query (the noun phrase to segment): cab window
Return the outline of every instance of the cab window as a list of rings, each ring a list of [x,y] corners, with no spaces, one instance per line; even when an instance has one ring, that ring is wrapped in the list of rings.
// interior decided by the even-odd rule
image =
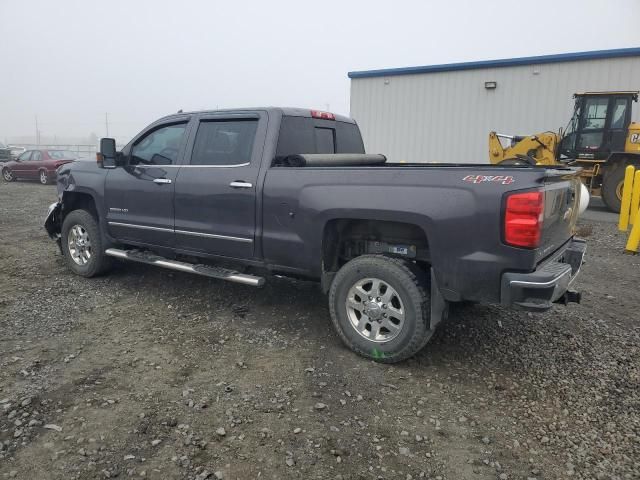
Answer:
[[[131,152],[131,164],[136,165],[169,165],[176,164],[186,129],[186,122],[182,123],[168,125],[157,128],[140,139],[133,145]]]
[[[615,129],[621,129],[625,127],[625,122],[627,111],[628,100],[624,98],[619,98],[615,100],[613,110],[611,124],[610,128]]]
[[[41,160],[42,156],[40,151],[33,151],[30,161],[37,161]]]
[[[584,129],[590,130],[591,129],[603,129],[605,125],[609,100],[608,98],[588,98],[586,101],[585,110],[586,114],[585,119]]]
[[[202,121],[199,125],[195,140],[191,161],[191,165],[229,166],[246,164],[250,162],[258,121],[253,119],[242,119],[238,120],[226,120]]]

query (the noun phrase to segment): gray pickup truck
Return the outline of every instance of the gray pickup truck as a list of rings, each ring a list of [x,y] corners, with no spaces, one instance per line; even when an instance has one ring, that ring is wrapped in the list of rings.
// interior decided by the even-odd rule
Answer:
[[[427,342],[453,302],[489,302],[531,311],[545,311],[555,302],[579,301],[579,294],[569,289],[582,264],[586,243],[573,235],[581,192],[578,170],[560,167],[471,165],[467,164],[391,164],[381,155],[366,155],[358,127],[352,119],[325,112],[284,108],[253,109],[183,113],[167,116],[149,125],[118,153],[113,139],[102,139],[98,162],[77,162],[60,167],[58,174],[58,202],[51,205],[44,227],[58,243],[69,267],[80,276],[91,277],[106,271],[114,258],[139,262],[260,287],[268,275],[275,274],[319,281],[329,300],[330,316],[341,339],[355,352],[381,362],[397,362],[416,354]]]

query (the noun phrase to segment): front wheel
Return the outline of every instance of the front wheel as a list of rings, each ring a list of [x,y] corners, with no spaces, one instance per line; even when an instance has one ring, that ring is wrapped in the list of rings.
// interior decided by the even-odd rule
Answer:
[[[336,274],[329,293],[329,302],[331,317],[338,334],[346,345],[356,353],[383,363],[393,363],[402,361],[414,355],[423,348],[435,331],[429,328],[430,305],[426,277],[414,265],[399,259],[377,255],[364,255],[348,262]]]
[[[12,172],[9,168],[5,168],[2,170],[2,174],[4,181],[9,182],[11,182],[15,180],[15,178]]]
[[[111,259],[105,255],[98,224],[93,215],[85,210],[74,210],[65,217],[62,227],[62,246],[63,254],[68,265],[73,272],[83,277],[93,277],[106,271],[111,266]]]
[[[610,210],[616,213],[621,212],[622,194],[626,164],[617,164],[611,168],[607,168],[604,172],[601,189],[601,195],[604,202]]]

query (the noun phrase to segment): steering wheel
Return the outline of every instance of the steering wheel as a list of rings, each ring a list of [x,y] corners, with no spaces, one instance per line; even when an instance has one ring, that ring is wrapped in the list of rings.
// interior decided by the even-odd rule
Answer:
[[[167,158],[174,160],[178,153],[178,149],[173,147],[164,147],[158,154]]]

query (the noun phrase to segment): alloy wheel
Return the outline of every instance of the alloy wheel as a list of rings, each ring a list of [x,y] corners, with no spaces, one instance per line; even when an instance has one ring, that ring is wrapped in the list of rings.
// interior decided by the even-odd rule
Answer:
[[[68,247],[69,253],[74,262],[79,265],[82,266],[86,265],[89,261],[92,253],[91,248],[91,242],[89,238],[87,230],[81,225],[76,224],[69,230],[68,239]]]
[[[351,325],[361,336],[370,341],[377,342],[387,342],[395,338],[402,330],[405,319],[405,310],[401,297],[393,287],[383,280],[376,278],[366,278],[358,281],[350,288],[346,300],[346,306],[348,318]]]

